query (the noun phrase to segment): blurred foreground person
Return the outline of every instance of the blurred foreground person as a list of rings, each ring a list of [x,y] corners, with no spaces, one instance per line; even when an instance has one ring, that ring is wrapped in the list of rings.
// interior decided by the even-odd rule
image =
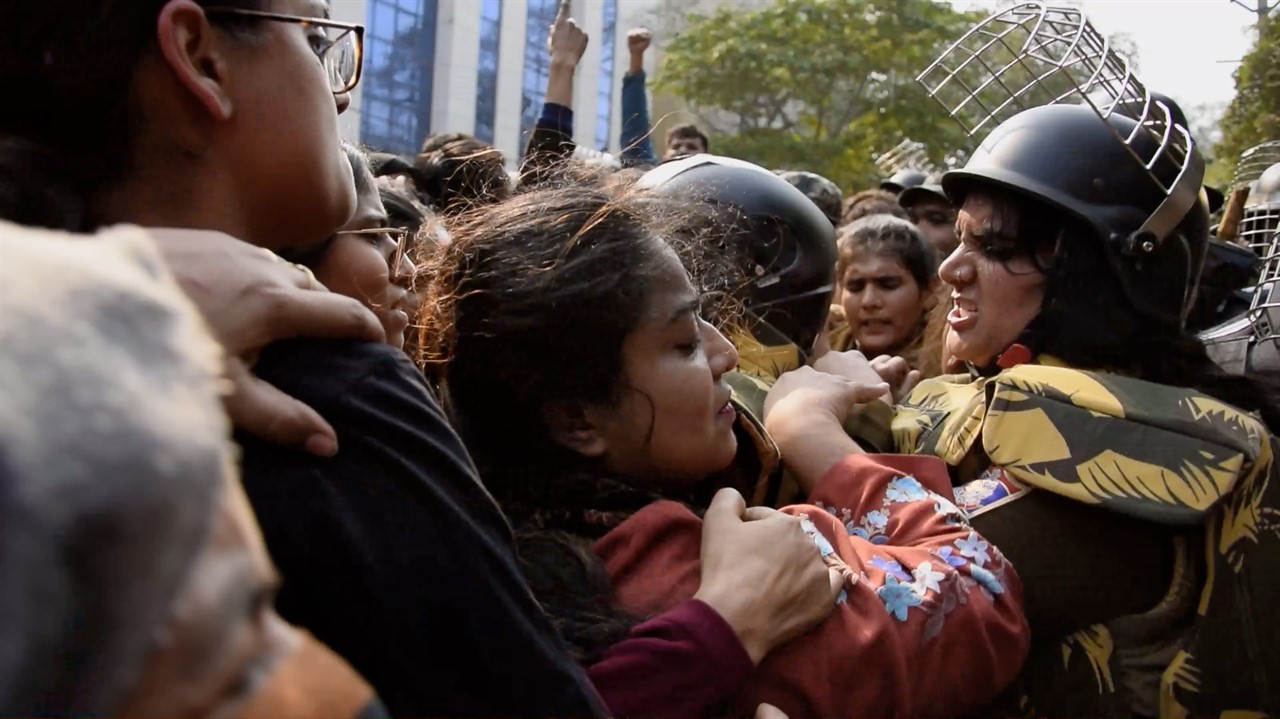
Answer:
[[[221,399],[221,351],[167,272],[142,231],[122,228],[91,241],[1,224],[6,259],[0,266],[0,509],[0,713],[7,715],[251,716],[270,717],[365,716],[382,713],[369,686],[341,660],[306,635],[285,624],[272,607],[278,580],[238,480]]]

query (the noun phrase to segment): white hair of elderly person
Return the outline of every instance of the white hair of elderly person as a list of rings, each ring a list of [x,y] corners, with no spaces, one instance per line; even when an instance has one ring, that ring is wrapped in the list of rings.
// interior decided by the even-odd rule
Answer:
[[[376,704],[370,688],[342,661],[276,616],[271,601],[277,580],[237,477],[224,404],[223,351],[169,272],[146,230],[119,227],[88,238],[0,223],[0,715],[99,716],[354,716],[359,709]],[[310,675],[326,687],[306,686]]]
[[[209,528],[225,467],[228,426],[217,390],[221,354],[140,230],[124,229],[87,239],[0,224],[0,479],[0,708],[7,712],[72,715],[108,714],[119,707],[153,640],[151,627],[162,625]]]

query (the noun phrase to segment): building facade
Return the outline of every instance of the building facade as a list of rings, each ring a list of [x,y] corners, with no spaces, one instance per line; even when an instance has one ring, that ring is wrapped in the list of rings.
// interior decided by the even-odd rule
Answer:
[[[415,153],[430,132],[464,132],[493,143],[513,165],[520,158],[525,138],[540,114],[550,61],[545,42],[558,7],[558,0],[330,0],[333,19],[366,25],[363,77],[341,122],[343,137],[377,149],[401,153]],[[630,27],[645,23],[659,0],[570,0],[571,15],[591,38],[574,80],[575,141],[593,149],[616,153],[619,147],[621,82],[629,61],[625,34]]]

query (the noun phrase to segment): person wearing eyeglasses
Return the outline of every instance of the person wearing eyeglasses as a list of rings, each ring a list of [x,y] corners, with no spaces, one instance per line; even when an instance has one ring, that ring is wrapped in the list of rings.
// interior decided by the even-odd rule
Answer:
[[[228,261],[244,254],[292,273],[339,315],[366,318],[368,309],[324,288],[270,253],[320,246],[350,221],[358,206],[351,165],[340,149],[338,121],[360,76],[361,28],[329,20],[327,4],[309,0],[42,0],[0,3],[0,22],[17,30],[0,48],[0,80],[21,99],[0,113],[0,220],[88,233],[117,224],[196,230],[171,241],[165,258],[209,254],[208,262],[181,263],[182,285],[201,309],[241,298],[245,278]],[[603,704],[584,673],[576,666],[520,576],[506,519],[478,479],[470,458],[421,375],[401,350],[373,340],[367,331],[352,340],[295,301],[289,287],[250,294],[237,318],[267,308],[305,308],[288,316],[263,310],[259,321],[219,339],[277,391],[297,400],[267,424],[307,415],[314,432],[286,438],[237,425],[243,484],[283,583],[276,604],[285,620],[308,630],[365,676],[393,714],[412,716],[602,716]],[[264,347],[261,337],[295,337]]]
[[[361,301],[376,315],[384,327],[387,344],[399,348],[404,346],[406,330],[417,311],[417,296],[409,293],[415,268],[411,261],[413,236],[404,229],[391,226],[366,155],[355,146],[343,142],[343,149],[352,169],[357,199],[356,212],[346,224],[321,245],[287,257],[311,269],[317,279],[331,291]]]

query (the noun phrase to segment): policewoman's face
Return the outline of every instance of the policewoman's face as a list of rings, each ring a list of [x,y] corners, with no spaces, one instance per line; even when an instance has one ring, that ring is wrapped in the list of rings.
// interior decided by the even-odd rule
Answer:
[[[921,288],[907,269],[894,257],[860,252],[849,263],[841,282],[843,287],[842,304],[846,319],[860,350],[869,357],[899,353],[917,339],[927,296],[926,288]]]
[[[1020,250],[1015,239],[1016,229],[1009,221],[996,215],[990,196],[974,193],[968,196],[958,215],[957,226],[960,244],[939,267],[939,277],[952,288],[953,307],[947,317],[946,348],[955,359],[981,366],[988,365],[1015,341],[1040,310],[1044,292],[1045,278],[1032,259]]]

